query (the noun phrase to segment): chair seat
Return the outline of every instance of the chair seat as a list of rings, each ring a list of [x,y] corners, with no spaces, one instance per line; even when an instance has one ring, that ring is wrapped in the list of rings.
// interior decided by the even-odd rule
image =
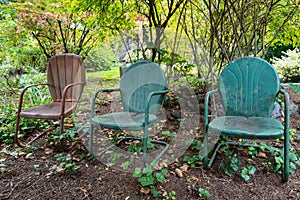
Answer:
[[[60,102],[52,102],[50,103],[38,106],[33,107],[28,109],[22,110],[20,114],[21,117],[30,118],[50,119],[59,119],[61,115],[62,103]],[[65,102],[65,109],[64,116],[66,116],[72,113],[76,107],[77,102]]]
[[[91,119],[91,123],[98,125],[99,125],[103,128],[117,129],[122,130],[140,130],[144,128],[145,123],[145,115],[144,113],[126,112],[115,112],[117,113],[112,113],[99,116],[97,116]],[[153,115],[154,114],[149,114],[149,125],[157,120],[157,116]]]
[[[281,122],[277,120],[272,118],[254,117],[248,117],[248,118],[240,116],[221,116],[223,117],[218,117],[214,119],[209,123],[208,128],[208,132],[211,133],[234,137],[252,139],[267,139],[278,138],[282,137],[284,132],[284,128]]]

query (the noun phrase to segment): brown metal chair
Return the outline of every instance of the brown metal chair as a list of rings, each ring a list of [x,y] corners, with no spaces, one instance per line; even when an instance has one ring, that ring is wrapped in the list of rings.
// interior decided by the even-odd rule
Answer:
[[[19,146],[23,147],[30,144],[37,139],[43,135],[44,133],[37,136],[25,145],[21,143],[18,137],[20,118],[36,118],[41,119],[60,120],[60,134],[62,134],[64,130],[64,118],[74,112],[79,102],[85,83],[85,71],[82,58],[75,54],[66,53],[64,54],[56,55],[51,57],[48,63],[47,68],[47,83],[35,84],[27,86],[21,91],[17,115],[15,131],[14,137],[15,143]],[[22,106],[24,101],[23,98],[26,91],[31,87],[42,86],[47,85],[52,98],[52,102],[42,105],[32,107],[28,109],[22,110]]]

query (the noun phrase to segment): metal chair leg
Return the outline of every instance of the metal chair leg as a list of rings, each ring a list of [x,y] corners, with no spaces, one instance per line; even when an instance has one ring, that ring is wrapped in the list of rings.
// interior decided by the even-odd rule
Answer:
[[[143,144],[143,160],[144,164],[147,163],[147,151],[148,137],[148,129],[147,125],[144,129],[144,133]]]
[[[208,165],[208,140],[207,136],[208,138],[206,131],[204,134],[204,156],[203,158],[204,166],[207,170],[209,168]]]
[[[89,145],[89,151],[92,155],[92,149],[93,139],[94,127],[92,123],[90,126],[90,130]]]
[[[46,134],[47,133],[43,132],[32,139],[32,140],[25,144],[22,144],[18,138],[19,127],[20,121],[21,120],[19,114],[17,117],[16,124],[15,128],[14,141],[19,147],[23,147],[31,145],[31,144],[42,136]]]
[[[60,120],[60,135],[62,135],[64,131],[64,117],[62,116]]]
[[[15,143],[20,147],[25,147],[25,145],[21,143],[19,139],[18,140],[19,125],[20,121],[20,117],[19,113],[18,113],[16,121],[15,131],[14,138]]]
[[[284,154],[284,166],[282,174],[282,179],[284,182],[288,181],[289,171],[289,137],[284,137],[284,148],[283,146],[284,150],[283,148]]]

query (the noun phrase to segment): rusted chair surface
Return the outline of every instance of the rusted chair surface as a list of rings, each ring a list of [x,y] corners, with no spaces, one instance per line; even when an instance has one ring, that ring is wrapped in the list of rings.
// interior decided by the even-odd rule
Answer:
[[[82,93],[84,88],[85,80],[85,72],[82,58],[76,54],[72,54],[66,53],[67,54],[62,54],[51,57],[48,63],[47,68],[47,83],[36,84],[27,86],[21,91],[17,115],[15,132],[14,139],[18,146],[25,146],[20,141],[18,137],[20,118],[34,118],[56,120],[60,120],[60,132],[62,135],[64,128],[64,118],[69,115],[73,113],[76,109]],[[24,102],[24,95],[27,90],[32,87],[36,87],[39,86],[48,86],[49,91],[52,99],[52,102],[42,105],[37,106],[23,110],[22,111],[22,107]],[[34,141],[42,135],[39,135],[29,142],[27,145],[31,144]]]

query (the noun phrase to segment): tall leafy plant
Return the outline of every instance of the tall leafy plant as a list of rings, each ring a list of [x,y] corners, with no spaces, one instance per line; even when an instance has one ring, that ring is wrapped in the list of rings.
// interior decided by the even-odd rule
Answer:
[[[190,45],[193,50],[193,57],[198,66],[202,66],[204,61],[207,71],[202,68],[198,68],[199,75],[207,80],[211,88],[217,78],[224,65],[237,57],[248,56],[254,56],[263,57],[267,53],[268,49],[288,23],[296,15],[299,8],[299,1],[247,1],[217,0],[215,1],[206,0],[202,1],[191,1],[186,8],[182,25],[190,40]]]
[[[18,12],[16,13],[18,28],[18,32],[24,32],[31,33],[33,38],[36,40],[44,55],[48,58],[56,54],[63,53],[75,53],[82,56],[84,58],[95,44],[100,41],[98,36],[97,25],[92,12],[85,12],[81,11],[77,8],[76,1],[72,2],[66,1],[47,1],[35,0],[30,2],[24,1],[26,2],[11,3],[12,6],[16,8]]]

